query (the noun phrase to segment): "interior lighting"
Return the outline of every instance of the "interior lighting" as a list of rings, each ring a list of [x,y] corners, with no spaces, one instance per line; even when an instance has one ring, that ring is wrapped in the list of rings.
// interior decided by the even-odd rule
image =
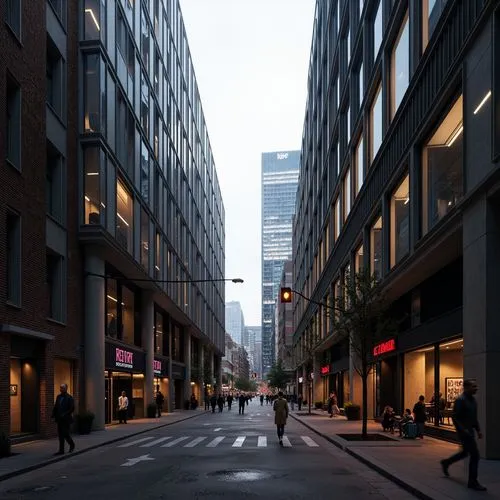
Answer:
[[[129,227],[129,225],[127,221],[121,216],[119,212],[117,212],[117,215],[122,222],[128,227]]]
[[[460,125],[456,131],[451,135],[446,144],[448,146],[446,147],[451,147],[453,144],[462,133],[463,131],[463,125]]]
[[[89,197],[86,195],[85,194],[85,199],[88,203],[89,202],[91,201]]]
[[[473,112],[475,116],[476,115],[491,96],[491,90],[489,90],[485,96]]]
[[[99,174],[99,172],[89,172],[88,171],[87,176],[98,176]]]
[[[88,8],[86,10],[85,8],[85,13],[91,14],[90,15],[98,31],[100,31],[100,27],[96,18],[94,14],[92,9]]]

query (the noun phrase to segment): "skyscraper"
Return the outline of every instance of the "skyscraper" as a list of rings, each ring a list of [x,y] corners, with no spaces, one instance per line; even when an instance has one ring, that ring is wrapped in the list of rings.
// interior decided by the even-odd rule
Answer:
[[[275,305],[284,262],[292,258],[292,222],[295,211],[295,205],[299,171],[300,151],[272,152],[262,154],[262,370],[264,375],[268,372],[274,361],[275,355],[272,341],[274,322]]]
[[[230,334],[233,341],[238,344],[242,344],[244,332],[244,316],[241,308],[241,304],[236,301],[231,301],[226,303],[225,312],[225,320],[226,332]]]
[[[259,359],[257,359],[256,354],[256,343],[261,341],[261,335],[262,326],[246,326],[244,329],[243,342],[242,340],[243,345],[247,351],[249,356],[250,368],[252,372],[257,372],[257,366],[260,372],[261,359],[260,358],[261,354],[259,354]]]

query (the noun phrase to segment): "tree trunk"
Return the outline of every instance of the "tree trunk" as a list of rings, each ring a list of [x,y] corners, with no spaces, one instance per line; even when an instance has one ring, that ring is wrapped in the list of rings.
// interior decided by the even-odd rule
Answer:
[[[362,376],[362,435],[363,439],[367,438],[367,401],[368,397],[367,390],[367,380],[368,374],[367,367],[363,365]]]

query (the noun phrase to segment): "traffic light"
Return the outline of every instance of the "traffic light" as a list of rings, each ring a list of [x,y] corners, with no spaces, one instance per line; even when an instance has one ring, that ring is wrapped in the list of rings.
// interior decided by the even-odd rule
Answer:
[[[292,292],[291,288],[287,287],[282,287],[280,293],[280,299],[282,303],[290,303],[292,299]]]

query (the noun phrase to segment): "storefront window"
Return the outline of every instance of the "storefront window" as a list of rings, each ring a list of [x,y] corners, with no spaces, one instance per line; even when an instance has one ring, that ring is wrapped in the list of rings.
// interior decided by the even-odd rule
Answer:
[[[440,425],[452,425],[451,416],[455,399],[463,392],[463,338],[440,344],[439,349],[439,401]]]
[[[134,344],[134,311],[135,299],[133,291],[122,285],[122,302],[121,306],[122,314],[122,340],[127,343]]]
[[[107,278],[106,283],[106,334],[112,338],[117,338],[118,334],[118,297],[117,284],[116,280]]]
[[[429,141],[425,145],[423,151],[423,185],[422,189],[423,197],[423,234],[425,234],[451,210],[461,198],[463,194],[463,107],[463,100],[461,95]]]
[[[132,197],[126,189],[123,183],[118,178],[117,183],[117,206],[116,229],[116,238],[118,243],[132,253],[133,249],[133,238],[132,240],[133,232],[133,201]]]
[[[370,231],[370,272],[379,280],[382,276],[382,217],[379,217],[375,223],[372,227]]]
[[[429,346],[412,352],[406,353],[404,357],[404,409],[409,408],[411,411],[421,395],[425,396],[425,402],[430,413],[430,403],[434,394],[435,378],[435,350],[434,346]]]
[[[391,200],[391,267],[397,264],[409,251],[409,209],[410,205],[409,190],[409,176],[407,175],[392,195]]]
[[[85,224],[100,224],[100,212],[101,208],[100,187],[100,164],[99,160],[100,154],[100,149],[97,147],[89,147],[84,150],[84,188]]]
[[[163,315],[157,312],[155,315],[155,352],[159,354],[163,354]]]

